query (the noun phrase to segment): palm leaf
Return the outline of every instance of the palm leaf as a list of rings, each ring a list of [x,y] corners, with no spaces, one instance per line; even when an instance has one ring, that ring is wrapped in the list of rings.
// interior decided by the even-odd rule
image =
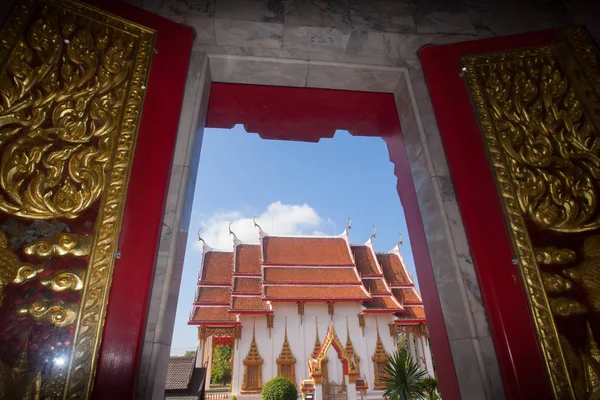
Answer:
[[[415,398],[423,398],[424,394],[423,386],[421,381],[426,375],[426,371],[421,370],[416,362],[408,352],[406,348],[401,348],[391,355],[386,366],[386,375],[388,376],[383,379],[386,385],[385,397],[391,400],[412,400]]]

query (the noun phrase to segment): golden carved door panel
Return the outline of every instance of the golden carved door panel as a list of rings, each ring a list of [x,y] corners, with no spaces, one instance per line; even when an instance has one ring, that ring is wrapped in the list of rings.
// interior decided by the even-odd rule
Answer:
[[[155,39],[154,31],[83,4],[66,0],[23,0],[18,3],[0,31],[0,251],[0,399],[88,398],[90,394],[96,365],[120,231],[127,188]]]
[[[517,257],[515,261],[519,269],[554,395],[560,399],[574,398],[578,399],[599,398],[600,390],[600,246],[600,59],[595,45],[583,27],[563,30],[557,43],[517,50],[462,57],[463,70],[493,171]]]

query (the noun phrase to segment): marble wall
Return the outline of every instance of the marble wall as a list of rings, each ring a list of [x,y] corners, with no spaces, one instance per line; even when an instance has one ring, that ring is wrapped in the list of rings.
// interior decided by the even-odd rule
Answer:
[[[196,33],[171,176],[144,343],[137,395],[139,399],[162,399],[186,241],[193,193],[211,82],[231,82],[389,92],[395,95],[414,182],[455,365],[462,399],[499,399],[504,397],[501,380],[473,265],[445,156],[417,55],[418,49],[425,45],[449,43],[585,23],[593,36],[600,42],[600,2],[579,0],[258,0],[129,0],[132,4],[194,28]],[[13,0],[2,0],[0,4],[0,21],[4,18]]]
[[[172,324],[189,216],[190,195],[193,191],[196,161],[191,157],[198,152],[208,97],[206,92],[210,82],[227,82],[388,92],[395,95],[416,190],[453,356],[458,368],[457,373],[462,399],[499,399],[504,397],[501,379],[472,261],[445,156],[416,51],[424,45],[449,43],[585,23],[596,39],[600,40],[600,25],[594,21],[600,10],[600,2],[568,0],[561,1],[541,0],[374,0],[130,0],[134,4],[195,29],[196,37],[173,171],[173,181],[169,194],[159,258],[156,267],[157,280],[154,286],[137,398],[161,398]]]

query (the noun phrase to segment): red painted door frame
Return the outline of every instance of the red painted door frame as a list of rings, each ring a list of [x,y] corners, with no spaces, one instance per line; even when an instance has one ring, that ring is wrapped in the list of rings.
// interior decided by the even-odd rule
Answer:
[[[398,178],[397,190],[404,209],[407,224],[410,234],[412,249],[424,305],[437,368],[438,381],[445,400],[457,400],[461,398],[453,360],[433,272],[420,211],[408,162],[394,97],[388,93],[375,93],[316,89],[234,84],[212,83],[206,127],[229,128],[236,124],[243,124],[248,132],[258,133],[263,138],[272,139],[315,142],[322,138],[332,138],[336,129],[349,130],[353,135],[382,137],[388,145],[390,159],[395,165],[395,173]]]
[[[419,53],[437,120],[480,285],[507,397],[513,399],[552,398],[550,388],[528,304],[517,267],[513,262],[515,255],[506,226],[506,221],[483,141],[465,81],[459,75],[462,66],[460,60],[462,56],[551,44],[558,33],[553,29],[540,32],[423,48]]]
[[[192,30],[125,3],[116,1],[88,0],[90,4],[128,20],[156,30],[157,34],[155,48],[158,52],[153,57],[125,206],[124,216],[119,245],[121,257],[116,260],[105,321],[92,399],[134,399],[148,308],[168,186],[193,39]]]

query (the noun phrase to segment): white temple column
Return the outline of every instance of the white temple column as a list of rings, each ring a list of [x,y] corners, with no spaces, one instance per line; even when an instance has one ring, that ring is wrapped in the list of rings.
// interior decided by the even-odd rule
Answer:
[[[204,350],[206,339],[198,339],[198,345],[196,355],[196,363],[195,367],[197,368],[201,368],[203,367],[204,355]]]
[[[318,383],[315,382],[314,389],[314,400],[323,400],[323,392],[322,385],[320,382]]]
[[[426,365],[426,369],[430,377],[435,377],[435,372],[433,366],[432,356],[427,336],[424,336],[422,340],[423,344],[425,360]]]
[[[417,335],[419,336],[416,336],[416,347],[417,359],[419,367],[423,370],[426,370],[426,368],[424,356],[423,341],[423,337],[421,335]]]
[[[356,385],[355,380],[351,381],[349,376],[345,375],[346,384],[347,396],[347,400],[357,400],[357,398]]]
[[[407,335],[408,341],[407,339],[407,344],[409,353],[413,359],[417,359],[416,358],[414,343],[414,336],[412,333],[408,333]]]
[[[231,392],[235,394],[240,393],[241,387],[241,383],[243,379],[243,368],[240,361],[241,359],[241,353],[239,350],[239,343],[240,339],[234,339],[234,354],[232,372],[231,376],[232,378],[231,388]]]
[[[212,363],[213,355],[212,348],[213,336],[210,336],[206,341],[205,346],[204,344],[207,354],[207,359],[208,363],[206,371],[205,388],[208,389],[210,384],[211,378]]]

